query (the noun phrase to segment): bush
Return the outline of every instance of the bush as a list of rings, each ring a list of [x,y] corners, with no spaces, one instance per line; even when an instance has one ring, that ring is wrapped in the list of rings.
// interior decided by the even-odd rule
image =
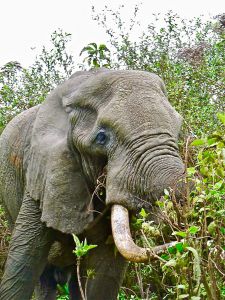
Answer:
[[[177,203],[173,191],[165,191],[165,195],[156,202],[158,209],[153,212],[154,218],[143,210],[132,221],[133,229],[136,236],[136,240],[141,246],[150,247],[174,240],[178,241],[176,246],[169,248],[167,252],[161,255],[154,261],[148,264],[142,264],[130,263],[128,271],[117,300],[131,300],[184,299],[198,300],[203,299],[215,300],[225,297],[224,279],[225,269],[225,210],[224,206],[225,190],[224,172],[225,162],[225,114],[219,114],[219,118],[222,122],[220,130],[202,139],[197,139],[185,148],[184,156],[189,164],[187,168],[187,180],[194,180],[195,188],[191,191],[187,190],[186,195],[183,195],[184,203]]]
[[[10,233],[8,227],[8,223],[7,223],[4,211],[1,205],[0,206],[0,279],[2,276],[5,260],[6,254],[8,250],[10,237]]]
[[[18,62],[10,62],[4,65],[0,70],[0,132],[4,127],[14,116],[22,111],[40,103],[45,99],[47,94],[56,86],[71,75],[74,68],[73,57],[66,52],[66,47],[72,35],[62,32],[60,29],[57,33],[56,30],[51,36],[52,49],[48,50],[43,46],[41,54],[37,56],[34,64],[27,69],[23,68]]]
[[[181,204],[177,203],[173,192],[165,191],[165,196],[155,203],[158,207],[157,216],[153,221],[143,209],[134,220],[135,232],[139,229],[137,240],[142,246],[150,247],[174,240],[178,242],[176,246],[169,248],[168,251],[149,264],[130,264],[124,284],[125,288],[121,292],[120,299],[126,300],[131,299],[189,299],[196,300],[205,299],[216,300],[225,297],[224,277],[225,273],[225,210],[224,204],[225,196],[225,183],[224,179],[225,159],[225,114],[219,114],[219,119],[223,122],[221,130],[217,131],[203,139],[194,140],[186,150],[192,152],[191,158],[196,164],[187,168],[187,180],[194,180],[195,184],[194,190],[183,195],[185,202]],[[188,157],[188,151],[185,156]]]

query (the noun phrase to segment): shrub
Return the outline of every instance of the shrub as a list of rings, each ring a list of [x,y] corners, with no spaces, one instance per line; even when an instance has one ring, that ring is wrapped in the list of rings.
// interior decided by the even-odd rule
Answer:
[[[4,127],[14,116],[22,111],[40,103],[45,99],[47,94],[56,86],[71,75],[74,68],[74,64],[72,56],[67,53],[66,47],[72,35],[63,32],[60,30],[52,33],[51,38],[52,48],[48,50],[43,46],[41,54],[37,56],[33,65],[26,69],[21,66],[18,62],[10,62],[4,65],[0,70],[0,132]]]
[[[224,178],[225,156],[225,114],[219,114],[219,119],[223,122],[221,129],[202,139],[195,139],[187,149],[191,150],[195,165],[187,167],[187,180],[192,179],[195,183],[195,188],[191,192],[187,190],[187,194],[182,197],[186,201],[181,204],[177,203],[172,191],[165,191],[165,195],[155,203],[158,207],[157,217],[149,218],[147,213],[142,210],[134,221],[135,229],[139,226],[139,234],[136,239],[143,245],[149,247],[173,240],[177,240],[177,245],[171,248],[157,259],[149,264],[130,264],[124,285],[129,288],[121,291],[121,299],[190,299],[194,300],[207,299],[213,300],[222,299],[225,295],[224,281],[225,269],[225,208],[224,204],[225,196],[225,182]]]

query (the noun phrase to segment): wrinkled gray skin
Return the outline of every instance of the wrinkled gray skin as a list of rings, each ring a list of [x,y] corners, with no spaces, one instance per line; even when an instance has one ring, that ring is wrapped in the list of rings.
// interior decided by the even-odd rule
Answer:
[[[115,300],[127,265],[126,261],[119,253],[115,255],[108,215],[112,204],[121,204],[132,211],[147,205],[161,195],[164,189],[172,185],[185,171],[177,150],[177,140],[181,122],[179,114],[172,108],[167,99],[164,84],[158,76],[143,71],[118,71],[100,70],[87,72],[78,72],[58,87],[49,95],[44,103],[22,113],[11,121],[0,138],[0,199],[3,203],[13,232],[11,244],[0,289],[0,300],[26,300],[30,299],[35,287],[37,299],[55,299],[55,289],[57,282],[69,282],[71,299],[80,299],[73,263],[75,259],[71,251],[74,247],[70,233],[75,233],[81,238],[87,237],[88,242],[99,246],[90,251],[86,258],[82,260],[81,271],[84,277],[87,269],[95,269],[96,276],[87,283],[87,300]],[[106,196],[104,201],[92,196],[97,184],[97,178],[103,173],[103,168],[107,171],[106,184]]]

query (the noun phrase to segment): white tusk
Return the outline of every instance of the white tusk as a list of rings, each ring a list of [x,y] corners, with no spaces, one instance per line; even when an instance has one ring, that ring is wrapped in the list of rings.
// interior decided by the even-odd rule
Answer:
[[[178,242],[173,242],[150,248],[143,248],[136,245],[133,240],[131,235],[129,223],[129,215],[128,211],[124,206],[114,204],[111,209],[111,220],[112,232],[115,244],[119,252],[123,256],[128,260],[134,262],[146,262],[152,259],[157,257],[160,253],[164,252],[170,247],[174,246]]]

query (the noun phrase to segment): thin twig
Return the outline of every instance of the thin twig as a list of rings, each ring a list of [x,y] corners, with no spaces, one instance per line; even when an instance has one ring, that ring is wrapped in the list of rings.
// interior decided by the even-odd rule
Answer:
[[[92,193],[90,201],[88,207],[89,209],[87,210],[91,211],[91,208],[93,200],[95,195],[99,198],[98,199],[104,203],[104,200],[103,202],[101,198],[98,194],[98,190],[99,192],[100,188],[105,188],[105,182],[106,176],[104,173],[100,175],[97,179],[97,186],[95,188],[94,192]],[[103,179],[102,181],[100,180]]]
[[[87,290],[89,278],[88,276],[85,283],[85,299],[87,299]]]
[[[126,290],[131,292],[137,297],[139,296],[135,293],[136,292],[131,289],[126,287],[121,287],[121,289],[126,291]]]
[[[144,293],[143,286],[142,277],[140,273],[140,267],[139,263],[138,266],[135,262],[134,267],[135,265],[135,270],[138,282],[140,288],[141,298],[145,299],[144,298]]]
[[[215,267],[217,271],[221,274],[224,279],[225,277],[225,273],[221,272],[223,271],[221,270],[220,269],[217,265],[215,261],[211,258],[211,257],[210,255],[210,259],[212,263]]]
[[[143,231],[142,229],[141,232],[145,240],[145,241],[147,244],[149,248],[149,249],[151,252],[151,255],[156,258],[157,258],[161,261],[165,263],[168,262],[162,258],[155,253],[156,252],[151,251],[152,246],[151,248],[151,246],[144,232]]]

